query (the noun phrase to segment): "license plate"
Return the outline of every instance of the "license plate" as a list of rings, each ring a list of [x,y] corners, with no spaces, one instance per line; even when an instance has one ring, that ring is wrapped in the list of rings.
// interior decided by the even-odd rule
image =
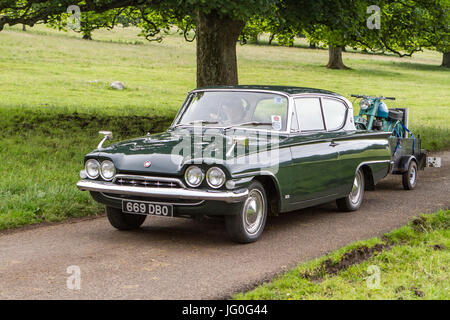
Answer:
[[[426,166],[429,167],[437,167],[437,168],[441,167],[441,158],[439,157],[427,157],[426,159],[427,161]]]
[[[150,202],[138,201],[126,200],[122,200],[122,211],[126,213],[146,215],[153,215],[167,217],[173,217],[173,206],[170,204]]]

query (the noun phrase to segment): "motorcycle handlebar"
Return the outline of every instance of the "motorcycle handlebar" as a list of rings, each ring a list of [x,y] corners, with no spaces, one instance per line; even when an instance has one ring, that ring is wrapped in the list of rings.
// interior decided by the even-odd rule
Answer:
[[[368,96],[363,95],[351,94],[351,97],[360,98],[368,98]],[[378,98],[381,100],[396,100],[396,98],[394,97],[382,97],[382,96]]]

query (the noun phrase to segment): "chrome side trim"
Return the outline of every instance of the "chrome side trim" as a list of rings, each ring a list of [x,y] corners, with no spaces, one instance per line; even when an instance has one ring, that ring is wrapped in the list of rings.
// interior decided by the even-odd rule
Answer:
[[[171,204],[177,206],[196,206],[201,204],[204,203],[205,200],[201,200],[201,201],[193,203],[174,202],[168,202],[166,203]],[[114,197],[107,195],[101,192],[100,192],[104,197],[116,200],[120,200],[120,201],[124,200],[137,201],[141,201],[139,200],[135,200],[122,198]],[[151,201],[144,201],[147,202],[153,202]]]
[[[325,199],[334,197],[339,194],[338,193],[334,193],[329,195],[323,196],[316,198],[311,199],[303,200],[296,202],[290,203],[293,204],[299,204],[311,202],[318,201],[322,199]]]
[[[262,176],[267,175],[273,177],[277,182],[278,180],[275,174],[269,170],[259,170],[255,171],[236,174],[231,177],[234,179],[250,177]]]
[[[358,166],[355,171],[355,176],[357,172],[359,170],[361,166],[365,165],[381,163],[389,163],[389,167],[391,164],[391,160],[374,160],[376,161],[371,161],[361,162]]]
[[[246,189],[236,192],[228,191],[183,189],[179,188],[162,188],[142,187],[124,186],[116,185],[110,182],[87,180],[80,180],[77,184],[78,189],[82,191],[92,191],[97,192],[129,195],[180,199],[209,200],[222,201],[228,203],[234,203],[241,202],[247,198],[249,191]]]

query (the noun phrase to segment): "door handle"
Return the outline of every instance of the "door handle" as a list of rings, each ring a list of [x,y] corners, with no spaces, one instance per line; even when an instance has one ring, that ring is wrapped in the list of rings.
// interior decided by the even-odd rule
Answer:
[[[339,144],[333,141],[332,140],[329,146],[334,147],[338,146]]]

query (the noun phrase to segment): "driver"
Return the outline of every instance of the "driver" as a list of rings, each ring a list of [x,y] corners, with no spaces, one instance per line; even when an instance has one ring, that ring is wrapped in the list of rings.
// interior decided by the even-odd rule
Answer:
[[[230,122],[231,124],[235,124],[241,122],[242,122],[244,115],[244,108],[243,103],[241,99],[237,97],[227,97],[222,103],[222,109],[224,114],[226,118],[225,120]]]

